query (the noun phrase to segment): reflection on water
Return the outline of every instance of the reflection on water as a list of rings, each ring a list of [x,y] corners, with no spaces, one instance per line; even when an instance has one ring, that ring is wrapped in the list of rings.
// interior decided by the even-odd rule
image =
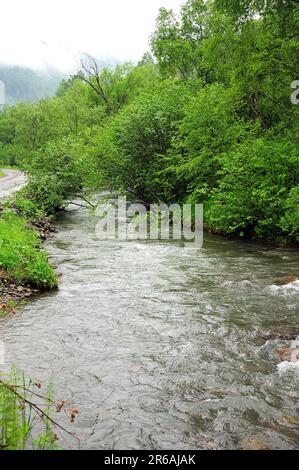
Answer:
[[[47,245],[47,249],[63,274],[60,291],[42,296],[31,303],[21,312],[0,324],[0,338],[5,341],[9,363],[15,363],[29,374],[46,382],[54,376],[58,398],[67,398],[78,406],[80,413],[74,430],[81,436],[83,449],[133,449],[150,448],[163,449],[244,448],[250,441],[269,448],[293,449],[298,445],[298,368],[277,368],[276,349],[289,344],[282,340],[267,341],[263,338],[274,330],[292,329],[298,332],[299,286],[291,288],[273,288],[273,277],[299,274],[299,253],[289,250],[278,250],[230,241],[206,235],[203,249],[197,252],[186,250],[175,244],[138,242],[122,243],[117,241],[99,242],[94,235],[94,221],[84,210],[63,216],[58,225],[58,233]]]

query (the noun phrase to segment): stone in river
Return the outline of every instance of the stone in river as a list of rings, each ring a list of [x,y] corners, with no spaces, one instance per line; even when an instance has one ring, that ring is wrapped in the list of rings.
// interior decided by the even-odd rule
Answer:
[[[284,277],[279,277],[274,279],[274,284],[278,286],[282,286],[294,283],[294,282],[298,281],[298,278],[294,276],[286,276]]]
[[[295,363],[299,361],[299,347],[297,348],[280,348],[277,352],[278,358],[283,362],[290,362]]]

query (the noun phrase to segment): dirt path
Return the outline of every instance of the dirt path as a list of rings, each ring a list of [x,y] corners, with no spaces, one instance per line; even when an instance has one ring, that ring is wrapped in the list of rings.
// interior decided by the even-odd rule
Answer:
[[[26,178],[24,174],[18,170],[6,169],[1,170],[1,168],[0,167],[0,171],[4,173],[5,175],[4,177],[0,178],[0,198],[5,197],[20,189],[25,184]]]

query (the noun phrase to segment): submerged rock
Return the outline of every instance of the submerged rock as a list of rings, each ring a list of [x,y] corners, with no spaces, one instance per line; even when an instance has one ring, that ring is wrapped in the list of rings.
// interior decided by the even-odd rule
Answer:
[[[297,336],[297,330],[296,332],[294,327],[294,329],[280,328],[273,329],[269,334],[261,336],[264,341],[272,341],[279,340],[288,341],[292,341],[296,340]]]
[[[279,277],[274,279],[274,284],[277,286],[282,286],[286,285],[291,284],[298,281],[299,280],[297,277],[293,276],[287,276],[283,277]]]
[[[246,450],[270,450],[270,447],[263,441],[257,438],[247,438],[249,439],[244,439],[242,442],[242,448]]]
[[[277,355],[280,361],[283,362],[290,362],[295,363],[299,361],[299,347],[295,347],[297,348],[281,348],[277,351]]]

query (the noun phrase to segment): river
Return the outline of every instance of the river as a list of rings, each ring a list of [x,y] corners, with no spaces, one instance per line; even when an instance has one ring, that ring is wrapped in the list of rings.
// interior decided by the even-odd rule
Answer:
[[[0,338],[5,344],[8,364],[15,363],[28,374],[45,383],[54,378],[57,398],[67,399],[79,409],[78,420],[68,427],[80,436],[82,449],[235,449],[259,446],[274,449],[292,449],[298,447],[298,389],[299,379],[298,366],[278,365],[276,351],[279,346],[289,346],[289,341],[264,339],[274,331],[298,330],[299,282],[287,287],[273,286],[275,276],[298,275],[299,251],[271,248],[224,239],[206,234],[203,249],[196,251],[183,249],[174,243],[100,241],[95,237],[94,220],[86,210],[81,210],[62,215],[57,223],[57,233],[45,246],[62,275],[60,291],[39,296],[15,315],[0,322]]]

